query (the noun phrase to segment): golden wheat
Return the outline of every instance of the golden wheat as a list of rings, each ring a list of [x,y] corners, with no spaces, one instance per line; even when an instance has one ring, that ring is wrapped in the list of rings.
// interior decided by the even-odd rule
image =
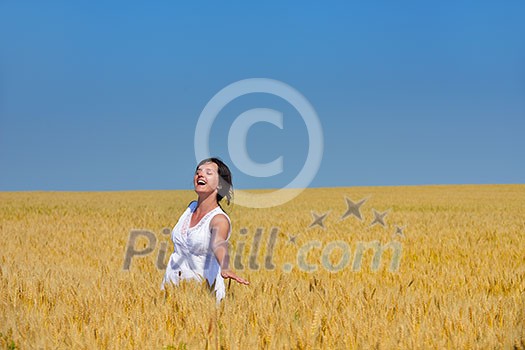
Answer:
[[[159,286],[164,272],[157,267],[167,261],[172,247],[165,229],[171,228],[194,195],[193,191],[153,191],[90,193],[64,193],[42,192],[0,193],[0,344],[6,348],[34,349],[38,348],[201,349],[291,348],[306,349],[331,348],[343,349],[372,348],[450,349],[525,348],[525,185],[488,185],[481,186],[362,187],[354,188],[306,189],[299,197],[283,206],[265,209],[253,209],[236,206],[228,208],[233,224],[231,253],[240,275],[250,280],[251,286],[229,285],[226,299],[217,307],[205,286],[188,282],[162,293]],[[125,270],[125,257],[132,229],[152,232],[156,241],[154,245],[142,234],[131,246],[136,253],[150,246],[153,250],[150,254],[133,256]],[[345,197],[355,202],[367,199],[361,207],[362,221],[352,215],[341,219],[347,208]],[[385,225],[373,224],[374,210],[384,214]],[[320,225],[313,225],[314,215],[327,214]],[[397,268],[391,265],[397,250],[400,255]],[[376,272],[371,264],[376,254],[379,259]],[[374,244],[384,248],[384,252],[373,251]]]

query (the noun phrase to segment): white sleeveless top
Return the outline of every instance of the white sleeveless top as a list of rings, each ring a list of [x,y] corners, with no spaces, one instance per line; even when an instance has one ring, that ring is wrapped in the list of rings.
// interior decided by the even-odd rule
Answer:
[[[171,236],[174,246],[174,251],[169,260],[161,287],[163,290],[166,283],[172,283],[176,285],[182,280],[192,279],[201,282],[205,279],[210,286],[214,285],[217,301],[223,299],[225,295],[225,287],[224,280],[221,275],[221,270],[215,255],[210,246],[211,236],[210,222],[217,214],[224,214],[230,223],[230,230],[227,236],[228,241],[231,231],[231,223],[230,219],[220,207],[215,208],[204,216],[194,227],[190,227],[191,216],[197,207],[197,202],[193,200],[179,219],[172,231]]]

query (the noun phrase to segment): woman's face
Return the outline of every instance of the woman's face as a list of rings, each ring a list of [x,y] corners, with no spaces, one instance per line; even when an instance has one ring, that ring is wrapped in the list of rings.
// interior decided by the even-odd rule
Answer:
[[[197,169],[194,176],[194,184],[195,192],[200,193],[205,193],[216,192],[218,188],[219,184],[218,165],[212,162],[208,162],[200,165]]]

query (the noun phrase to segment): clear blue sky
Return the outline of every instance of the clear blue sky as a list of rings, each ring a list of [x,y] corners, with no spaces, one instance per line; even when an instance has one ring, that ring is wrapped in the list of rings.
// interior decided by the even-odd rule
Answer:
[[[225,1],[221,2],[187,1],[20,1],[0,0],[0,190],[93,190],[190,189],[195,164],[194,135],[198,117],[206,104],[219,90],[240,79],[265,78],[280,80],[301,92],[317,111],[325,137],[322,163],[311,187],[446,184],[525,183],[525,1],[336,1]],[[246,147],[252,160],[263,163],[283,155],[284,172],[272,178],[253,178],[232,167],[237,188],[270,188],[283,186],[296,175],[308,152],[306,129],[299,113],[284,100],[265,94],[254,94],[232,101],[216,118],[210,141],[212,152],[231,164],[227,146],[228,129],[238,115],[250,108],[268,108],[283,111],[284,129],[262,122],[251,127]]]

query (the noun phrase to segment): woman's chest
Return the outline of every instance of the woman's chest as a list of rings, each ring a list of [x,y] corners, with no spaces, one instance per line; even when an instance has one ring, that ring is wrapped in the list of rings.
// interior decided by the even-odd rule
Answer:
[[[200,255],[206,254],[208,252],[211,236],[211,234],[208,225],[199,225],[195,227],[191,228],[185,225],[180,225],[173,233],[173,242],[175,246],[187,251],[188,253]]]

